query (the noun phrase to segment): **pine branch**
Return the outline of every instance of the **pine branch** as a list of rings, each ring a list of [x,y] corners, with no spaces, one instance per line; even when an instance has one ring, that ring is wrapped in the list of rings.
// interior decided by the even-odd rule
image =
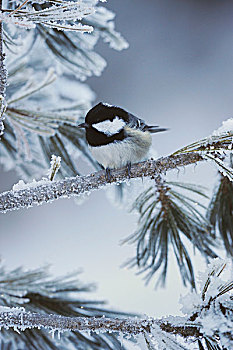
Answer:
[[[107,349],[120,349],[120,342],[116,339],[116,335],[124,336],[128,339],[144,337],[152,340],[148,343],[158,342],[158,349],[186,349],[174,335],[178,335],[186,340],[198,343],[201,349],[202,341],[209,344],[208,349],[232,350],[233,340],[232,330],[233,320],[233,282],[231,276],[231,263],[216,258],[202,275],[200,291],[186,295],[182,299],[184,317],[166,317],[161,319],[132,317],[132,315],[91,307],[99,302],[87,301],[80,301],[74,297],[74,293],[89,290],[89,286],[79,286],[70,279],[71,276],[54,280],[48,280],[44,270],[24,271],[19,268],[14,270],[7,274],[1,269],[2,278],[0,282],[1,292],[1,304],[5,305],[0,307],[0,327],[2,327],[3,341],[14,338],[24,338],[24,344],[33,344],[34,335],[41,340],[40,349],[44,341],[49,339],[48,332],[54,334],[57,330],[59,339],[59,334],[66,331],[61,340],[67,339],[76,345],[76,336],[80,340],[89,343],[94,350]],[[112,342],[110,347],[105,343],[95,344],[96,337],[100,340],[106,338]],[[55,349],[55,338],[51,343],[50,349]],[[14,305],[25,305],[27,311],[22,307],[8,307]],[[26,349],[35,349],[30,346]]]
[[[204,256],[207,261],[211,258],[217,257],[212,247],[216,246],[215,237],[212,233],[211,226],[199,210],[198,207],[207,208],[198,201],[191,198],[191,193],[197,194],[201,197],[207,197],[200,186],[176,182],[167,182],[158,175],[155,179],[155,184],[151,186],[138,196],[133,205],[132,210],[136,210],[139,214],[138,226],[136,231],[121,242],[123,243],[136,244],[136,256],[128,260],[124,265],[130,268],[137,267],[137,274],[144,274],[144,279],[147,285],[154,275],[159,275],[155,286],[161,285],[165,285],[171,250],[175,257],[184,285],[189,284],[195,289],[195,281],[193,265],[189,252],[187,241]],[[185,194],[176,191],[177,187],[190,192]]]
[[[174,325],[166,321],[153,319],[149,319],[127,318],[123,319],[100,317],[99,318],[93,317],[68,317],[52,314],[48,315],[44,314],[26,312],[19,309],[12,309],[12,312],[0,312],[0,326],[7,328],[10,327],[23,330],[30,328],[45,328],[56,331],[91,331],[101,333],[110,332],[121,332],[127,335],[135,335],[146,332],[150,333],[155,325],[159,325],[160,329],[168,333],[179,335],[185,338],[190,337],[195,337],[197,338],[202,337],[202,333],[200,332],[198,324],[192,323],[185,325]]]
[[[94,190],[100,189],[108,184],[104,171],[100,171],[84,176],[79,176],[68,178],[63,180],[36,186],[34,182],[32,187],[29,183],[27,189],[16,191],[10,191],[0,194],[0,212],[4,213],[8,211],[31,206],[35,204],[41,204],[45,202],[50,202],[56,199],[80,195],[89,193]],[[149,177],[153,178],[168,171],[179,167],[197,163],[197,162],[205,160],[205,155],[196,148],[193,152],[173,154],[166,157],[162,157],[157,160],[150,160],[138,163],[132,165],[130,178],[138,178]],[[111,183],[121,183],[128,180],[128,174],[127,167],[123,167],[112,171]],[[218,148],[220,142],[224,139],[221,145],[221,150],[229,149],[229,143],[231,147],[232,137],[231,133],[227,138],[220,136],[215,143],[212,144],[213,151],[206,151],[214,154],[213,158],[214,160],[216,148]]]
[[[223,241],[226,251],[229,255],[233,256],[233,184],[228,178],[221,175],[221,177],[218,185],[215,189],[215,193],[214,193],[207,212],[207,218],[215,228],[218,228],[218,231]]]
[[[74,196],[89,193],[94,190],[100,189],[108,184],[104,171],[100,171],[84,176],[78,176],[64,179],[59,181],[49,182],[46,184],[35,187],[35,182],[33,187],[28,186],[28,188],[17,191],[10,191],[0,194],[0,212],[4,213],[10,210],[29,207],[36,204],[41,204],[47,202],[51,202],[56,199]],[[131,172],[131,178],[153,177],[179,167],[197,163],[198,162],[204,160],[202,156],[196,153],[188,153],[190,154],[174,155],[169,156],[155,160],[149,160],[132,165]],[[123,167],[112,171],[112,176],[111,183],[120,183],[128,180],[128,175],[127,168]]]
[[[58,317],[62,316],[90,318],[91,317],[100,317],[104,316],[114,318],[133,316],[133,314],[111,310],[106,307],[104,301],[87,298],[87,294],[95,290],[95,285],[91,284],[83,284],[78,277],[78,272],[71,273],[63,276],[53,278],[48,272],[48,266],[46,267],[30,270],[24,270],[21,266],[8,272],[4,267],[0,265],[0,313],[8,312],[18,314],[25,310],[22,306],[27,307],[27,312],[36,313],[41,313],[42,316],[52,314]],[[124,350],[116,336],[112,334],[84,334],[77,330],[74,332],[66,332],[60,340],[52,337],[50,333],[44,329],[26,329],[23,333],[16,332],[12,328],[8,330],[3,327],[1,333],[0,348],[2,349],[1,340],[6,345],[8,338],[12,341],[14,345],[6,349],[12,350],[17,348],[31,350],[39,349],[42,350],[64,350],[73,347],[80,349],[105,350]],[[54,329],[50,331],[54,334]]]
[[[5,55],[3,51],[3,24],[4,23],[0,22],[0,95],[3,96],[5,95],[6,81],[6,75],[7,75],[4,63],[5,57]],[[0,0],[0,11],[2,8],[2,0]]]
[[[110,183],[106,180],[105,171],[100,171],[86,176],[79,176],[67,178],[63,180],[41,185],[41,184],[36,185],[33,181],[33,186],[28,183],[28,188],[16,191],[10,191],[0,194],[0,212],[5,212],[25,207],[29,207],[35,204],[41,204],[45,202],[50,202],[56,199],[61,198],[75,196],[89,193],[94,190],[99,189]],[[180,150],[169,156],[160,158],[156,160],[153,159],[135,164],[131,166],[131,178],[138,178],[149,177],[153,178],[165,173],[170,170],[175,169],[181,166],[186,166],[190,164],[194,164],[200,161],[206,160],[206,154],[211,154],[212,163],[218,160],[218,152],[231,151],[233,133],[229,132],[220,135],[214,138],[207,138],[195,143],[195,147],[188,151]],[[111,177],[111,183],[121,183],[128,180],[128,174],[127,167],[112,170]],[[55,150],[51,153],[61,154]],[[205,143],[205,150],[203,150],[203,143]]]
[[[3,24],[0,20],[0,95],[1,99],[0,114],[0,137],[3,133],[4,129],[3,121],[4,107],[4,99],[6,86],[7,78],[7,74],[4,63],[5,57],[5,55],[3,51]],[[0,12],[2,9],[2,0],[0,0]]]

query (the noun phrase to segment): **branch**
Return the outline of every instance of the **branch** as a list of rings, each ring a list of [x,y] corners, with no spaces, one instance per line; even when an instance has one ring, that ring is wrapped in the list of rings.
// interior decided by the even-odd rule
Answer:
[[[0,95],[4,97],[6,85],[6,71],[4,63],[5,55],[3,52],[3,24],[0,20]],[[2,9],[2,0],[0,0],[0,12]]]
[[[29,183],[27,188],[16,191],[11,190],[0,194],[0,213],[4,213],[11,210],[30,207],[36,204],[38,205],[47,202],[51,202],[56,199],[86,194],[103,187],[108,184],[105,175],[105,171],[100,171],[84,176],[79,176],[68,178],[58,181],[46,182],[42,184],[38,181],[38,185],[34,182],[32,187]],[[172,155],[160,158],[157,160],[150,160],[138,163],[132,165],[130,178],[154,177],[173,169],[177,169],[178,167],[196,163],[199,161],[203,161],[205,159],[199,154],[191,151],[190,153],[177,155]],[[111,176],[112,174],[111,183],[120,183],[128,180],[128,172],[126,167],[125,167],[111,171]]]
[[[3,52],[3,24],[0,20],[0,96],[1,100],[0,107],[0,137],[3,133],[4,128],[3,121],[4,105],[3,100],[4,100],[6,84],[7,80],[7,71],[6,71],[4,63],[5,55]],[[0,0],[0,12],[2,9],[2,0]]]
[[[66,331],[91,331],[99,333],[114,332],[121,332],[127,335],[136,335],[140,333],[151,333],[154,327],[158,326],[163,331],[173,334],[178,334],[185,338],[190,337],[194,337],[198,338],[202,337],[202,333],[199,330],[199,325],[189,322],[189,325],[182,324],[174,325],[166,321],[153,319],[149,319],[127,318],[123,319],[115,318],[105,318],[104,316],[99,318],[91,317],[68,317],[52,314],[48,315],[44,314],[26,312],[16,308],[16,311],[8,312],[0,312],[0,327],[4,327],[7,328],[12,327],[16,330],[24,330],[30,328],[45,328],[53,331],[57,330],[61,332]]]

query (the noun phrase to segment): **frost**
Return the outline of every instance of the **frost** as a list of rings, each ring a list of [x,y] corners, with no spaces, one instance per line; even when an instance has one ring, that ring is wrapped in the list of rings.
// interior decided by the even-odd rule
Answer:
[[[61,3],[58,2],[53,5],[48,6],[40,10],[35,10],[35,8],[31,8],[26,6],[27,11],[17,12],[13,12],[9,14],[1,14],[1,20],[8,23],[12,23],[18,25],[23,26],[27,29],[35,27],[35,23],[38,23],[61,30],[73,30],[77,31],[88,32],[92,31],[92,27],[87,25],[82,25],[81,23],[70,25],[66,22],[72,21],[81,20],[86,16],[91,14],[95,12],[94,7],[90,7],[85,4],[81,1],[66,1],[65,4],[61,2]]]
[[[8,14],[2,13],[0,13],[0,21],[5,23],[8,24],[13,24],[17,26],[22,27],[25,29],[33,29],[37,26],[33,22],[25,18],[18,18],[14,16],[8,16]]]
[[[80,24],[80,23],[76,25],[75,24],[73,25],[65,24],[67,25],[61,25],[52,21],[49,21],[44,25],[50,28],[56,28],[57,30],[64,31],[64,30],[69,31],[78,31],[90,33],[93,31],[93,27],[89,26],[85,26]]]
[[[151,344],[153,347],[156,343],[158,350],[186,350],[188,349],[181,344],[177,342],[175,338],[171,335],[163,331],[156,325],[154,325],[151,332],[153,337],[150,340],[148,336],[147,339]],[[152,350],[154,348],[152,347],[151,347]]]
[[[180,301],[183,304],[182,311],[194,320],[194,324],[197,322],[200,326],[201,331],[206,338],[210,337],[215,339],[217,334],[220,343],[223,347],[232,348],[233,346],[233,340],[230,335],[232,334],[233,324],[232,312],[233,308],[233,296],[232,292],[233,288],[232,275],[232,263],[230,259],[226,261],[218,258],[213,260],[211,264],[209,264],[205,272],[199,274],[199,281],[200,289],[199,293],[193,293],[181,298]]]
[[[193,310],[197,309],[199,306],[201,302],[201,300],[200,295],[194,292],[193,293],[189,293],[186,295],[185,296],[181,296],[179,302],[182,306],[180,310],[184,313],[182,314],[189,314],[193,312]]]
[[[0,136],[3,135],[4,131],[4,124],[2,120],[0,118]]]
[[[231,181],[233,181],[233,171],[232,167],[228,166],[225,162],[211,154],[208,153],[201,155],[208,160],[210,160],[209,159],[213,161],[217,167],[217,168],[221,173],[222,175],[226,177]]]
[[[35,188],[42,185],[46,185],[50,183],[50,180],[46,179],[48,178],[43,178],[43,179],[38,181],[34,179],[33,180],[33,181],[29,183],[25,183],[23,180],[19,180],[19,182],[18,183],[13,185],[12,190],[17,192],[28,188]]]
[[[12,308],[10,307],[0,306],[0,313],[8,313],[13,314],[17,316],[23,314],[21,313],[25,312],[25,308],[21,307],[12,307]]]
[[[110,47],[116,50],[120,50],[127,49],[129,45],[127,41],[117,32],[115,30],[115,26],[113,20],[115,16],[115,14],[104,7],[99,6],[97,7],[96,8],[96,12],[88,18],[89,23],[93,23],[94,29],[95,27],[98,31],[98,28],[103,29],[105,30],[101,30],[99,34],[103,39],[106,43],[108,43]]]
[[[211,134],[214,136],[219,136],[224,133],[228,133],[233,131],[233,118],[230,118],[222,122],[222,126],[221,126]]]
[[[51,181],[53,181],[61,165],[61,157],[59,156],[52,155],[51,158],[50,164],[50,168],[48,174],[48,179]]]
[[[123,332],[119,332],[119,339],[121,346],[122,348],[123,346],[124,335]]]
[[[23,85],[23,87],[14,94],[12,95],[10,99],[8,99],[8,105],[19,101],[39,91],[45,87],[51,84],[55,81],[57,76],[55,72],[54,68],[50,67],[47,71],[46,75],[44,76],[42,80],[38,81],[38,82],[33,79],[35,78],[30,76],[30,79],[28,79],[27,83]],[[30,75],[30,70],[29,73]]]
[[[139,346],[140,350],[148,350],[148,346],[146,344],[145,338],[143,334],[141,333],[139,334],[136,336],[135,335],[136,342],[137,340],[137,345]]]

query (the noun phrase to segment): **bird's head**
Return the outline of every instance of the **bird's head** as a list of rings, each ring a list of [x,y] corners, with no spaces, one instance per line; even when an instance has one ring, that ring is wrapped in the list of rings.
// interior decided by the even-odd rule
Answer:
[[[99,132],[103,133],[108,136],[111,136],[120,132],[124,127],[126,123],[128,116],[127,112],[121,108],[107,104],[101,102],[89,110],[85,118],[85,122],[78,125],[78,128],[84,128],[87,130],[91,128],[95,129]]]

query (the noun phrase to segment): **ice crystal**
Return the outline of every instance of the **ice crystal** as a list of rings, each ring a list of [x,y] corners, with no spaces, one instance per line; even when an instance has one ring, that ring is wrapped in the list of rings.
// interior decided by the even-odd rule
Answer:
[[[43,179],[38,181],[34,179],[33,180],[33,181],[29,183],[25,183],[23,180],[19,180],[19,182],[18,183],[13,185],[12,190],[15,191],[20,191],[25,189],[34,188],[39,187],[37,186],[45,185],[49,183],[49,180],[47,178],[43,178]]]
[[[216,130],[211,134],[214,136],[219,136],[224,133],[232,132],[233,130],[233,118],[230,118],[222,122],[222,125]]]
[[[46,2],[45,8],[37,9],[36,5],[35,7],[26,6],[26,10],[22,11],[14,11],[7,14],[1,14],[1,20],[8,23],[10,22],[16,25],[24,26],[27,29],[34,28],[36,23],[51,27],[61,30],[72,30],[84,32],[89,32],[93,30],[92,26],[82,25],[81,23],[69,25],[69,21],[81,20],[85,17],[95,12],[94,7],[88,6],[80,0],[78,1],[67,1],[64,3],[54,2],[54,5],[49,4],[49,7]]]
[[[195,292],[180,300],[183,305],[182,310],[189,318],[189,320],[198,324],[201,332],[208,342],[222,346],[228,349],[231,349],[233,345],[233,340],[231,336],[233,327],[233,281],[231,280],[232,276],[232,265],[230,261],[226,261],[219,259],[214,259],[204,273],[199,274],[200,293]]]
[[[61,165],[61,157],[59,156],[52,155],[51,158],[50,164],[50,168],[48,174],[48,178],[51,182],[53,180]]]

